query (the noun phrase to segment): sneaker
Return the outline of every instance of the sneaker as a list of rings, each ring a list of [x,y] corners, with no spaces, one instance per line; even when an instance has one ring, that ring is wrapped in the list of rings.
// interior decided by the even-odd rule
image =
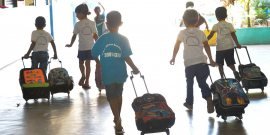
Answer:
[[[192,108],[194,107],[189,105],[185,102],[183,105],[190,110],[194,109]]]
[[[239,74],[236,70],[234,73],[235,78],[239,83],[241,80],[241,79]]]

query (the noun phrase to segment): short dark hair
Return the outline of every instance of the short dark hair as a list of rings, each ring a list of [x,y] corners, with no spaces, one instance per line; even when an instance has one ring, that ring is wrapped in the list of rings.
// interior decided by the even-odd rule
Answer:
[[[35,21],[35,25],[37,29],[43,29],[45,26],[46,25],[46,21],[44,17],[40,16],[38,17],[37,17]]]
[[[224,7],[218,7],[215,11],[216,17],[220,18],[218,19],[223,19],[227,18],[227,9]]]
[[[116,28],[120,26],[121,24],[121,16],[120,12],[116,11],[112,11],[108,13],[107,16],[107,21],[108,25],[114,28]]]
[[[196,10],[192,9],[188,9],[184,12],[183,19],[187,24],[191,25],[195,25],[197,23],[199,16],[198,12]]]
[[[75,10],[75,13],[83,13],[85,15],[89,15],[92,13],[90,12],[89,11],[87,4],[81,4],[77,6]]]
[[[194,7],[194,3],[190,1],[186,3],[186,8],[190,7]]]

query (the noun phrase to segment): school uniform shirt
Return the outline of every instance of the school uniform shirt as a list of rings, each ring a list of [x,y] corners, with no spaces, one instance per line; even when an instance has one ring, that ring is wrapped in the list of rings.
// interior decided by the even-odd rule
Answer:
[[[74,29],[73,33],[77,35],[78,33],[79,35],[79,51],[90,50],[91,50],[94,44],[94,41],[93,34],[96,34],[97,32],[96,26],[94,21],[92,21],[88,19],[83,19],[76,23]]]
[[[233,39],[231,35],[231,33],[236,32],[232,24],[225,21],[221,21],[219,22],[213,26],[212,31],[218,32],[217,33],[217,37],[216,42],[217,40],[216,50],[219,51],[226,50],[234,48],[234,43]]]
[[[208,41],[204,32],[194,27],[190,28],[183,30],[182,29],[178,35],[177,40],[184,43],[184,51],[183,55],[184,59],[184,63],[185,67],[201,63],[207,63],[207,56],[204,54],[203,49],[204,46],[203,43]]]
[[[96,24],[97,29],[98,33],[99,38],[103,33],[104,35],[104,32],[106,28],[104,21],[105,23],[105,14],[104,11],[102,15],[100,15],[99,21],[100,22]]]
[[[31,37],[31,41],[36,43],[34,48],[33,51],[34,52],[44,51],[48,51],[48,44],[53,41],[53,39],[50,33],[47,32],[43,30],[35,30],[34,32],[33,30]]]
[[[125,82],[128,76],[127,72],[126,65],[124,58],[128,57],[128,56],[132,55],[132,52],[130,47],[129,40],[124,36],[120,34],[116,33],[108,33],[103,35],[97,40],[97,41],[92,49],[92,56],[96,58],[100,56],[100,60],[102,68],[102,74],[103,84],[105,85],[109,85],[115,83],[119,83],[117,84],[123,83]]]

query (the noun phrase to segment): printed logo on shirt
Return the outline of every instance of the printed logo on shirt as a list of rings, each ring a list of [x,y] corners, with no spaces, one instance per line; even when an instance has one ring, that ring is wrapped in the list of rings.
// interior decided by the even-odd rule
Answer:
[[[91,35],[91,28],[88,26],[87,26],[83,28],[82,33],[84,35]]]
[[[220,30],[220,34],[222,35],[226,35],[230,34],[230,32],[229,28],[225,27],[222,27]]]
[[[47,45],[48,43],[48,42],[45,37],[41,36],[37,38],[39,39],[36,40],[37,45]]]
[[[200,44],[199,39],[198,38],[193,36],[189,36],[188,38],[187,36],[186,42],[188,45],[189,46],[199,46]]]
[[[120,50],[120,52],[122,52],[121,48],[119,48],[121,47],[115,44],[109,44],[107,45],[106,46],[103,51],[102,55],[106,58],[110,57],[121,58],[121,54],[123,53],[108,52],[105,52],[108,47],[112,47],[116,48]]]

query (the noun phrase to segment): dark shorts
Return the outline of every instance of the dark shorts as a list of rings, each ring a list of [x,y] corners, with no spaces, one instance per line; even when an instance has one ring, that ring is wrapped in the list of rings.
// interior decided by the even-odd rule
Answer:
[[[31,56],[32,64],[31,68],[40,68],[44,70],[46,74],[47,70],[49,55],[47,51],[41,51],[37,52],[32,52],[32,58]]]
[[[216,51],[216,63],[223,65],[224,65],[224,59],[226,62],[227,66],[233,65],[235,64],[234,53],[234,49],[230,49],[228,50],[220,51]]]
[[[112,99],[117,98],[121,96],[122,96],[123,88],[123,83],[119,84],[115,83],[109,85],[105,85],[107,100],[110,101]]]
[[[83,61],[88,60],[94,60],[91,53],[91,50],[86,50],[84,51],[78,51],[78,56],[76,57],[80,58],[78,59]]]

